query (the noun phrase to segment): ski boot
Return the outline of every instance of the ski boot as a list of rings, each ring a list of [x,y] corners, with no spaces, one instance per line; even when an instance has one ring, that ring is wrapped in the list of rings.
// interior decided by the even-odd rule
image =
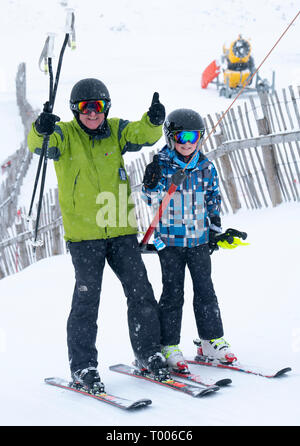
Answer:
[[[93,394],[97,393],[101,393],[105,392],[104,385],[101,381],[98,371],[95,367],[87,367],[89,368],[82,369],[72,373],[73,387],[80,389],[81,388],[86,391]]]
[[[203,360],[214,361],[223,364],[233,363],[233,362],[237,361],[237,357],[230,350],[230,346],[222,337],[217,339],[207,340],[198,339],[194,340],[194,343],[197,347],[197,354],[196,358]]]
[[[180,350],[178,345],[171,345],[167,346],[162,346],[162,353],[164,356],[167,362],[167,364],[170,370],[175,372],[178,373],[190,373],[188,367],[188,365],[184,358],[181,350]]]
[[[170,375],[167,367],[167,363],[165,357],[160,353],[158,352],[146,359],[147,360],[135,359],[134,365],[139,371],[141,375],[145,375],[150,373],[155,380],[162,381],[170,379]]]

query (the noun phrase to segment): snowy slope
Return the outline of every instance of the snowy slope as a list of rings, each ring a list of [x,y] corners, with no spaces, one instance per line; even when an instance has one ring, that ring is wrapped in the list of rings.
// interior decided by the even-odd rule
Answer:
[[[293,204],[258,212],[247,212],[224,218],[224,227],[237,227],[248,231],[249,246],[215,253],[213,257],[213,277],[223,317],[226,337],[241,360],[250,363],[280,367],[290,366],[294,370],[288,376],[272,380],[229,371],[195,366],[191,368],[207,377],[230,377],[234,383],[211,396],[196,399],[143,381],[110,372],[108,366],[119,362],[130,363],[133,358],[130,346],[126,318],[126,304],[120,284],[107,265],[105,270],[100,310],[98,343],[101,375],[110,393],[136,398],[147,397],[153,400],[152,406],[139,412],[129,413],[44,384],[43,378],[49,376],[69,377],[66,344],[66,324],[73,288],[73,270],[70,256],[61,256],[39,262],[20,273],[0,281],[0,337],[1,381],[8,384],[0,388],[0,425],[52,425],[149,426],[270,425],[299,425],[300,371],[299,253],[300,238],[287,235],[294,233],[289,228],[300,226],[300,209]],[[187,357],[196,353],[191,340],[197,336],[192,311],[192,284],[187,274],[186,292],[181,345]],[[160,269],[156,255],[143,256],[157,297],[161,294]],[[11,387],[9,383],[18,383]]]
[[[226,337],[241,360],[275,366],[292,366],[293,373],[279,380],[271,380],[201,367],[204,376],[228,376],[234,381],[232,386],[204,399],[196,399],[110,372],[107,366],[119,362],[129,363],[132,359],[126,320],[126,304],[121,287],[108,267],[105,271],[99,323],[100,336],[98,341],[101,375],[109,391],[123,396],[148,397],[153,400],[153,406],[133,414],[48,387],[43,382],[43,377],[57,375],[69,378],[65,329],[73,288],[73,270],[69,256],[61,256],[39,262],[20,273],[0,281],[0,382],[18,382],[18,387],[0,386],[0,425],[173,425],[299,425],[300,416],[299,403],[300,330],[299,239],[296,232],[300,222],[299,204],[289,204],[261,211],[243,212],[224,218],[223,227],[235,227],[248,232],[251,245],[234,251],[216,253],[213,258],[213,277],[223,316]],[[223,42],[230,43],[240,33],[251,38],[256,64],[260,62],[297,12],[297,1],[281,2],[276,0],[256,1],[232,0],[211,2],[168,0],[111,0],[107,2],[72,0],[67,5],[75,8],[77,44],[77,51],[66,50],[58,93],[54,111],[65,121],[72,117],[67,105],[72,85],[82,77],[98,77],[107,83],[112,97],[111,115],[136,120],[148,109],[154,91],[158,91],[168,111],[181,106],[195,108],[202,114],[218,111],[230,105],[230,100],[218,97],[214,86],[201,91],[200,84],[201,73],[208,63],[221,54]],[[48,96],[48,78],[39,71],[37,62],[48,30],[56,32],[56,52],[57,58],[63,40],[65,15],[61,2],[54,0],[43,2],[35,0],[2,0],[0,7],[0,41],[10,43],[1,47],[0,88],[1,161],[13,153],[23,138],[23,131],[15,103],[15,76],[18,64],[24,60],[27,65],[27,98],[34,108],[41,108]],[[299,84],[299,18],[263,66],[262,75],[267,78],[275,68],[277,88]],[[186,355],[192,356],[195,352],[192,341],[196,334],[191,305],[192,288],[188,275],[181,345]],[[145,256],[145,261],[156,296],[160,295],[160,270],[156,256]],[[33,164],[23,186],[21,204],[28,205],[36,168]],[[46,187],[54,186],[56,181],[50,163]]]

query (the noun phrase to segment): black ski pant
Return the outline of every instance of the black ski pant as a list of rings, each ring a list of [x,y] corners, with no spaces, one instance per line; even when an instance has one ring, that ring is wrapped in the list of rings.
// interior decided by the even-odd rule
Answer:
[[[193,300],[193,308],[199,337],[208,340],[218,338],[223,336],[223,327],[218,302],[215,293],[211,277],[211,263],[208,244],[204,244],[193,248],[173,247],[167,247],[159,252],[162,274],[163,291],[159,303],[159,309],[161,329],[161,345],[176,345],[180,343],[180,338],[184,297],[184,289],[185,269],[187,264],[192,278],[194,295]]]
[[[158,310],[158,305],[155,299],[151,285],[148,279],[146,270],[139,251],[136,235],[126,235],[114,238],[75,242],[67,242],[71,254],[74,267],[76,280],[71,309],[67,324],[67,336],[68,350],[71,372],[88,367],[98,365],[96,344],[98,312],[103,272],[106,260],[122,284],[127,301],[128,309],[127,314],[131,344],[136,357],[144,360],[156,352],[160,351],[160,328]],[[111,299],[112,320],[114,306],[118,304],[118,296],[109,295],[105,297]]]

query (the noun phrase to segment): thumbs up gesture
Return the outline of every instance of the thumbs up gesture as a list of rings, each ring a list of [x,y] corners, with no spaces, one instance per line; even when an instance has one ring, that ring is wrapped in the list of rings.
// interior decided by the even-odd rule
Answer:
[[[160,103],[159,98],[159,94],[160,93],[156,92],[153,95],[152,102],[150,107],[148,111],[148,115],[151,123],[154,125],[159,125],[163,124],[165,117],[165,109],[164,105]]]

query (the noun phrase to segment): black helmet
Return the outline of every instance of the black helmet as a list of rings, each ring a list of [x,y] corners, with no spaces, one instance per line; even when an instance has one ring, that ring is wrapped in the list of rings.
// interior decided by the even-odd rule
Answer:
[[[88,79],[83,79],[78,82],[73,86],[70,97],[70,108],[74,114],[74,108],[71,106],[81,101],[86,101],[104,99],[108,102],[108,107],[106,112],[106,116],[107,116],[111,103],[109,92],[107,88],[104,83],[97,79],[91,78],[86,78]]]
[[[203,138],[205,132],[205,128],[203,120],[201,116],[195,110],[181,108],[173,111],[167,117],[164,123],[163,129],[167,144],[169,148],[173,150],[175,146],[173,135],[174,131],[187,130],[201,130],[203,133],[200,139],[198,145]]]

